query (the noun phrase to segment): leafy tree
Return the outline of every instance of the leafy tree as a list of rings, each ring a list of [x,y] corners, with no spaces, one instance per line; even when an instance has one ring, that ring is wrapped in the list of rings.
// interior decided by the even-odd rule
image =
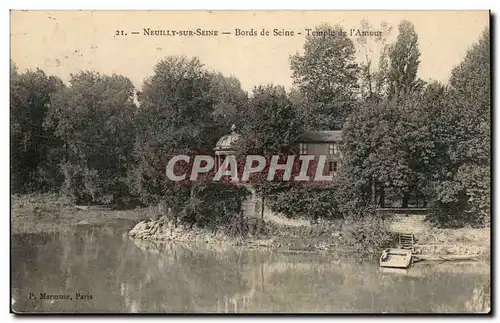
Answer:
[[[425,95],[430,96],[432,91],[422,94],[423,83],[416,78],[419,62],[418,37],[412,24],[406,20],[399,24],[399,32],[396,43],[390,46],[384,45],[380,59],[378,71],[371,72],[372,61],[367,52],[361,82],[366,91],[365,100],[350,116],[344,126],[345,164],[346,177],[351,181],[363,200],[383,206],[389,191],[402,201],[400,205],[407,208],[411,194],[423,196],[429,175],[427,170],[431,162],[435,160],[434,144],[430,130],[430,122]],[[357,41],[363,47],[368,40],[361,38]],[[378,41],[383,44],[383,37]]]
[[[154,75],[145,80],[139,100],[140,107],[135,120],[137,135],[134,146],[135,166],[130,175],[131,185],[144,202],[156,203],[163,202],[170,204],[166,199],[173,195],[174,184],[166,179],[165,168],[171,157],[178,154],[190,155],[199,152],[211,152],[221,132],[213,118],[214,110],[214,103],[213,88],[211,83],[213,75],[203,68],[203,64],[196,58],[190,59],[183,57],[167,57],[157,63],[154,69]]]
[[[35,71],[29,70],[21,74],[11,60],[10,100],[10,127],[11,133],[10,137],[11,157],[11,187],[13,192],[24,192],[36,190],[45,191],[52,191],[57,189],[61,179],[58,174],[56,149],[58,142],[50,130],[44,129],[43,124],[46,117],[51,95],[64,86],[59,78],[48,76],[39,68]]]
[[[421,89],[422,83],[417,77],[418,68],[420,61],[420,54],[417,34],[412,23],[405,20],[398,25],[398,34],[396,43],[391,46],[389,53],[390,65],[389,64],[388,76],[389,84],[388,95],[390,98],[395,97],[400,97],[410,93]]]
[[[227,227],[231,224],[236,224],[235,219],[241,220],[242,214],[242,201],[249,195],[249,191],[244,187],[235,187],[227,185],[223,183],[207,181],[209,182],[195,182],[191,187],[181,190],[185,193],[189,192],[189,197],[183,200],[183,203],[176,215],[178,220],[183,223],[193,226],[195,224],[202,227],[206,227],[214,229]]]
[[[280,86],[267,85],[256,87],[253,91],[252,96],[248,103],[246,111],[245,122],[242,126],[242,134],[245,139],[244,143],[244,151],[247,153],[257,153],[269,155],[279,153],[288,153],[292,151],[301,126],[297,118],[291,102],[288,98],[284,88]]]
[[[287,94],[289,100],[295,112],[296,120],[300,122],[300,128],[304,131],[308,131],[317,130],[316,126],[320,122],[318,119],[319,117],[312,108],[312,104],[307,100],[305,96],[299,88],[293,87]]]
[[[434,205],[436,218],[441,222],[459,224],[467,223],[478,224],[488,224],[490,220],[490,181],[491,133],[490,114],[491,104],[490,97],[491,93],[490,68],[490,41],[489,30],[485,29],[478,42],[472,46],[466,55],[462,63],[453,70],[443,106],[444,113],[439,120],[441,127],[437,137],[442,150],[446,151],[446,157],[447,165],[436,169],[441,170],[432,188],[435,199]]]
[[[485,30],[477,43],[473,45],[466,55],[463,62],[452,71],[452,75],[450,81],[450,90],[448,94],[449,106],[456,107],[453,111],[458,120],[457,126],[461,129],[458,139],[468,143],[459,147],[456,152],[457,158],[469,160],[478,164],[488,164],[490,160],[490,111],[491,105],[490,98],[491,94],[490,73],[490,41],[489,30]]]
[[[361,34],[356,37],[356,41],[364,55],[364,59],[360,65],[361,69],[360,78],[360,91],[363,98],[368,99],[380,99],[386,94],[388,67],[388,58],[389,46],[386,44],[387,38],[392,32],[392,27],[386,21],[381,21],[379,30],[382,32],[375,37]],[[361,24],[361,30],[372,30],[373,28],[366,19],[362,19]],[[378,62],[375,62],[376,49],[380,50],[379,58]]]
[[[242,138],[238,145],[238,150],[244,162],[246,155],[256,154],[266,156],[266,169],[259,174],[251,178],[252,185],[255,189],[258,195],[264,198],[270,194],[278,194],[288,192],[292,183],[280,181],[282,174],[277,174],[274,181],[267,181],[267,174],[265,170],[268,170],[270,159],[272,155],[278,155],[287,156],[295,153],[295,147],[296,139],[300,131],[301,126],[297,119],[296,112],[284,88],[280,86],[267,85],[254,88],[252,95],[247,105],[245,120],[241,130]]]
[[[370,103],[355,111],[346,123],[344,129],[345,168],[347,173],[359,189],[361,193],[369,196],[372,201],[384,207],[385,201],[385,193],[389,189],[395,193],[400,198],[402,207],[407,207],[411,193],[423,197],[425,184],[429,178],[428,170],[431,162],[435,160],[434,140],[430,131],[430,120],[427,116],[422,98],[419,94],[414,94],[398,100],[385,101],[378,103]]]
[[[211,154],[218,139],[227,133],[230,124],[241,121],[243,114],[242,109],[246,106],[247,96],[237,79],[208,71],[197,58],[177,57],[168,57],[156,64],[153,76],[145,80],[139,100],[140,106],[136,119],[137,135],[134,146],[135,168],[129,173],[130,184],[136,194],[146,203],[160,203],[169,208],[171,216],[182,223],[190,225],[196,224],[211,227],[226,224],[241,212],[241,203],[247,193],[245,189],[230,186],[223,183],[214,183],[200,178],[196,181],[188,181],[174,182],[167,179],[165,169],[172,156],[182,154],[192,156],[199,154]],[[187,170],[191,165],[186,165]]]
[[[53,95],[48,112],[45,125],[46,129],[53,129],[55,135],[63,144],[60,164],[64,178],[63,192],[70,195],[78,201],[83,202],[95,202],[106,203],[117,202],[120,197],[128,194],[126,186],[126,173],[131,165],[131,155],[134,135],[133,120],[136,107],[133,101],[134,88],[129,79],[119,75],[106,76],[96,72],[82,71],[70,77],[69,86],[62,89]]]
[[[323,129],[339,129],[352,109],[358,93],[358,79],[359,67],[355,60],[356,51],[353,42],[342,30],[340,26],[321,25],[315,29],[321,32],[332,32],[336,35],[328,36],[307,36],[304,46],[304,54],[296,54],[290,57],[290,61],[294,83],[306,99],[310,106],[305,119],[311,122],[306,128]]]
[[[244,110],[248,101],[248,94],[242,90],[239,80],[234,77],[227,77],[219,73],[213,73],[211,84],[210,96],[213,96],[214,104],[213,118],[219,125],[220,129],[230,129],[233,124],[237,125],[244,122],[245,111]]]

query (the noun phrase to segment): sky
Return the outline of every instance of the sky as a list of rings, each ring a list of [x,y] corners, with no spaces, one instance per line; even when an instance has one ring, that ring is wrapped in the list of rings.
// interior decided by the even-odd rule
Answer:
[[[209,70],[217,70],[227,76],[234,76],[239,79],[244,90],[250,91],[254,86],[265,84],[280,84],[290,89],[292,83],[289,56],[302,51],[307,30],[322,24],[339,25],[349,34],[351,30],[361,29],[361,20],[366,19],[372,27],[370,31],[378,31],[383,20],[393,29],[387,40],[392,43],[397,37],[397,26],[403,18],[412,22],[419,37],[421,60],[418,76],[426,81],[435,80],[446,83],[453,68],[461,62],[470,46],[478,40],[482,31],[489,26],[489,11],[484,11],[11,11],[11,58],[20,70],[40,68],[50,75],[57,75],[67,82],[71,73],[75,73],[81,70],[94,70],[106,74],[120,74],[129,78],[139,90],[145,78],[152,75],[154,65],[165,56],[176,55],[197,56]],[[155,30],[195,31],[199,29],[217,31],[218,36],[144,36],[144,28]],[[376,58],[381,47],[370,36],[368,46],[369,54]],[[273,29],[293,31],[295,36],[273,36]],[[235,36],[236,29],[256,32],[258,36]],[[358,48],[357,58],[361,61],[364,57],[363,48]],[[262,29],[269,31],[270,36],[259,36]]]

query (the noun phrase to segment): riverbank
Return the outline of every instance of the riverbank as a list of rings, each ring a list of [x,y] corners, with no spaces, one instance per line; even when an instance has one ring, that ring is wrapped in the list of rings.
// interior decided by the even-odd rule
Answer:
[[[177,225],[166,217],[161,217],[154,220],[141,221],[129,232],[129,236],[135,239],[157,242],[223,244],[239,247],[277,249],[290,252],[304,252],[343,253],[354,252],[361,256],[376,255],[383,248],[390,247],[395,242],[395,235],[388,233],[374,230],[363,223],[355,225],[347,225],[339,222],[306,226],[285,225],[253,218],[245,219],[244,225],[246,234],[231,234],[227,228],[221,228],[214,230],[196,227],[186,227],[182,225]],[[368,235],[367,229],[372,230],[372,235]]]
[[[356,254],[360,256],[378,256],[382,249],[396,246],[398,242],[397,234],[384,230],[380,223],[372,221],[359,221],[355,223],[347,223],[339,221],[322,223],[317,225],[302,226],[286,225],[270,222],[262,222],[257,219],[248,219],[249,232],[245,235],[233,236],[222,229],[216,231],[195,227],[189,228],[176,224],[164,217],[139,222],[128,234],[135,239],[154,242],[217,244],[228,244],[234,246],[242,246],[248,248],[267,248],[290,252],[310,252],[336,254]],[[486,259],[490,258],[489,229],[461,228],[463,229],[434,229],[417,236],[416,253],[427,255],[455,255],[468,256],[479,259]]]
[[[128,210],[115,210],[105,207],[77,207],[65,200],[53,195],[26,195],[22,196],[13,196],[11,202],[11,233],[43,233],[75,229],[79,227],[109,225],[118,221],[125,221],[125,225],[130,228],[129,236],[137,240],[157,242],[216,244],[223,244],[247,248],[265,248],[290,252],[312,252],[336,254],[354,254],[365,257],[374,257],[379,255],[382,249],[397,246],[397,234],[389,231],[380,221],[368,220],[349,223],[342,221],[324,221],[318,224],[282,219],[267,221],[252,218],[246,219],[242,225],[245,235],[234,229],[220,228],[216,230],[205,229],[194,226],[190,228],[178,225],[166,218],[158,215],[158,209],[154,207]],[[490,256],[490,228],[463,228],[459,229],[433,229],[416,235],[416,251],[421,254],[438,255],[465,255],[487,260]]]
[[[38,194],[34,195],[11,196],[11,231],[13,234],[22,233],[45,233],[65,231],[77,227],[81,227],[97,225],[107,225],[113,222],[123,220],[130,224],[130,228],[137,222],[151,218],[157,209],[155,208],[144,208],[128,210],[114,210],[109,207],[97,206],[75,206],[67,200],[56,195],[48,194]]]

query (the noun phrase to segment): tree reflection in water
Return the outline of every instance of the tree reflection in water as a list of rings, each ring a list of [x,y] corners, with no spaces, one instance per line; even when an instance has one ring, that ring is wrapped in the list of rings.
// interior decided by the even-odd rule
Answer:
[[[182,246],[133,240],[127,236],[125,228],[101,227],[90,227],[43,235],[14,235],[12,242],[12,273],[14,310],[24,312],[151,312],[162,313],[201,312],[209,313],[258,312],[371,312],[483,312],[489,309],[490,267],[487,263],[459,264],[418,265],[405,272],[391,273],[380,271],[376,261],[348,259],[339,260],[319,255],[288,254],[266,251],[235,249],[222,245]],[[45,301],[28,299],[29,292],[58,294],[91,293],[94,299],[86,301]]]

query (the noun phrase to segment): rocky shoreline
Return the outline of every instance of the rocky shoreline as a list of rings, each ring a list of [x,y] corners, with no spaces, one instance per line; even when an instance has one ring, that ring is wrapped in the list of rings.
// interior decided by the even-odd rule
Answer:
[[[187,229],[181,225],[176,226],[174,222],[162,217],[158,220],[154,220],[142,221],[135,225],[129,233],[129,236],[139,239],[148,240],[172,242],[202,242],[206,243],[219,242],[228,242],[228,237],[222,233],[212,232],[208,230],[195,227]]]
[[[274,239],[262,239],[249,235],[245,237],[233,237],[223,232],[223,230],[214,231],[207,229],[194,226],[189,228],[179,224],[176,225],[174,221],[162,217],[157,220],[152,220],[142,221],[136,224],[128,233],[130,237],[137,239],[155,242],[162,242],[200,244],[222,244],[234,246],[249,246],[275,248],[281,247]]]
[[[14,234],[24,234],[57,232],[83,229],[93,226],[121,225],[127,228],[134,227],[127,234],[136,241],[160,243],[168,242],[187,245],[195,243],[201,245],[210,245],[215,247],[234,246],[246,248],[277,249],[281,251],[304,252],[357,255],[363,257],[378,257],[384,248],[397,246],[397,240],[387,232],[387,227],[371,219],[361,219],[348,223],[342,220],[332,221],[324,221],[314,224],[304,221],[291,224],[289,220],[281,221],[246,218],[243,224],[245,234],[231,234],[230,226],[213,231],[196,227],[189,228],[180,224],[176,225],[164,215],[159,214],[156,207],[152,207],[129,210],[116,210],[94,207],[82,209],[74,207],[63,200],[59,200],[50,195],[44,196],[19,196],[12,199],[11,228]],[[431,228],[416,233],[416,252],[425,255],[466,255],[481,259],[491,258],[491,231],[489,227],[481,228],[463,228],[451,229]]]
[[[138,223],[127,234],[134,239],[159,243],[166,242],[184,244],[202,244],[236,246],[252,248],[278,249],[288,251],[311,252],[334,254],[354,254],[365,257],[377,257],[383,248],[396,246],[394,240],[391,245],[387,245],[388,240],[379,245],[374,245],[373,241],[357,240],[344,228],[306,227],[290,227],[267,222],[263,231],[258,234],[249,233],[243,236],[231,236],[221,229],[214,231],[196,226],[188,227],[174,222],[163,216],[159,218],[142,221]],[[417,254],[440,255],[465,255],[481,259],[488,258],[490,254],[489,247],[485,245],[478,245],[471,242],[467,243],[459,241],[438,241],[428,244],[422,240],[420,245],[416,245]],[[350,230],[357,233],[359,228]]]
[[[379,248],[373,249],[349,246],[342,238],[340,233],[320,227],[295,227],[280,225],[270,222],[265,222],[264,229],[257,234],[254,230],[242,236],[235,236],[228,234],[222,229],[214,231],[194,226],[192,228],[186,227],[164,217],[143,221],[136,224],[129,232],[130,237],[144,241],[186,244],[224,244],[230,246],[253,248],[278,249],[285,251],[310,252],[336,254],[346,252],[356,252],[364,256],[371,255],[376,255]],[[352,249],[363,249],[363,251],[356,250]]]

